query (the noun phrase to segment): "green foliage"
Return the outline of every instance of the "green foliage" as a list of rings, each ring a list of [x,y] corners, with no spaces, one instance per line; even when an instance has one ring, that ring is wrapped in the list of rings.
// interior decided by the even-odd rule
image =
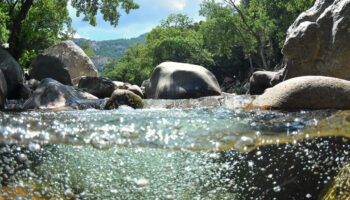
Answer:
[[[81,47],[82,49],[85,53],[90,59],[94,56],[94,53],[90,47],[89,41],[87,40],[81,44]]]
[[[214,62],[211,54],[207,50],[203,48],[203,43],[204,43],[202,34],[194,30],[195,24],[185,15],[178,14],[180,15],[170,15],[167,20],[163,21],[161,25],[155,28],[149,33],[147,34],[147,38],[144,44],[137,45],[126,51],[126,55],[118,62],[114,60],[106,66],[106,76],[112,79],[116,80],[129,82],[135,84],[141,84],[143,80],[148,79],[155,66],[165,61],[169,61],[191,63],[206,66],[211,66]]]
[[[223,3],[218,3],[214,0],[204,0],[201,5],[200,15],[204,16],[206,20],[199,23],[195,23],[185,15],[179,14],[172,14],[166,20],[162,20],[160,25],[152,30],[147,36],[145,43],[132,47],[119,61],[114,60],[107,65],[107,71],[106,75],[113,79],[140,84],[141,81],[149,77],[151,70],[160,63],[166,61],[172,61],[189,63],[202,65],[210,70],[215,74],[219,81],[226,77],[235,77],[242,81],[248,78],[251,72],[259,68],[271,69],[282,59],[281,48],[286,36],[286,31],[300,13],[308,8],[312,5],[313,0],[241,0],[239,4],[235,4],[234,1],[228,0]]]
[[[6,27],[6,23],[5,23],[8,17],[2,10],[1,6],[0,8],[0,44],[7,42],[9,32]]]
[[[98,10],[103,14],[103,18],[105,21],[109,21],[111,25],[116,26],[118,25],[118,22],[121,15],[119,11],[117,9],[121,7],[127,14],[131,11],[130,10],[139,8],[139,5],[133,2],[135,1],[131,0],[104,0],[100,1],[94,0],[71,0],[71,3],[73,7],[77,9],[77,15],[78,17],[82,13],[84,16],[83,20],[89,22],[92,26],[96,26],[96,17]]]
[[[146,46],[142,45],[135,45],[126,51],[126,55],[124,56],[118,61],[114,59],[106,65],[106,71],[105,76],[111,78],[109,79],[116,80],[141,85],[142,81],[148,79],[153,69],[153,58],[149,55],[149,51]]]
[[[21,1],[15,0],[8,0],[6,1],[0,1],[0,15],[1,19],[0,24],[0,41],[7,41],[10,46],[9,51],[15,59],[20,60],[22,64],[26,66],[28,61],[29,55],[35,55],[31,52],[38,54],[48,47],[60,41],[68,39],[73,35],[74,31],[71,26],[71,19],[67,7],[69,2],[65,0],[25,0]],[[72,0],[71,5],[77,9],[77,15],[84,14],[84,20],[89,21],[91,25],[96,25],[96,21],[95,16],[99,10],[103,15],[104,20],[109,21],[112,25],[116,26],[120,16],[119,7],[127,13],[132,9],[138,8],[138,5],[132,0]],[[6,27],[7,31],[3,31]],[[20,57],[25,56],[25,58]]]
[[[20,65],[29,70],[31,69],[28,68],[31,61],[31,60],[37,56],[37,52],[36,51],[32,49],[33,50],[25,50],[22,56],[19,61],[18,61]]]

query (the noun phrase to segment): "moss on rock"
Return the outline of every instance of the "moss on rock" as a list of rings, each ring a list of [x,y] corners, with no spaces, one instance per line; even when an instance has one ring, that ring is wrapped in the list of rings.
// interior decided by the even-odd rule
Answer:
[[[144,107],[144,104],[141,97],[132,92],[128,90],[125,90],[119,89],[114,91],[111,97],[107,102],[104,109],[110,110],[112,109],[116,109],[120,106],[122,105],[126,105],[136,109],[140,109]]]

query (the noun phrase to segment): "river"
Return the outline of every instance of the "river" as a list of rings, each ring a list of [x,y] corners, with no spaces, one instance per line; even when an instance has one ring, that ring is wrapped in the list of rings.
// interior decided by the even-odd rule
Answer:
[[[332,183],[335,176],[350,159],[349,154],[348,129],[350,121],[350,113],[346,111],[329,110],[288,112],[249,110],[242,109],[251,101],[251,96],[228,96],[223,98],[203,98],[199,100],[145,100],[146,108],[139,110],[124,107],[118,110],[106,111],[91,109],[83,110],[0,112],[0,168],[1,174],[0,199],[170,199],[321,199]]]

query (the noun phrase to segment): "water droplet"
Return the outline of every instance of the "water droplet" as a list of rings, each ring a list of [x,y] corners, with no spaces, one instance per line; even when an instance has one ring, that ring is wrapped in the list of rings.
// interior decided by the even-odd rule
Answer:
[[[235,142],[234,146],[237,150],[244,151],[249,151],[255,148],[256,143],[255,141],[252,137],[246,136],[242,136]]]
[[[150,182],[146,179],[142,178],[138,179],[134,179],[134,183],[135,183],[137,187],[144,187],[148,185],[149,183]]]
[[[280,192],[281,191],[281,187],[279,186],[277,186],[272,189],[276,192]]]
[[[39,151],[41,147],[39,144],[35,143],[29,143],[28,146],[29,150],[35,152]]]
[[[110,192],[113,194],[117,194],[118,192],[119,191],[115,189],[111,189]]]
[[[19,160],[23,161],[27,160],[27,156],[24,154],[19,154],[19,157],[18,155]]]

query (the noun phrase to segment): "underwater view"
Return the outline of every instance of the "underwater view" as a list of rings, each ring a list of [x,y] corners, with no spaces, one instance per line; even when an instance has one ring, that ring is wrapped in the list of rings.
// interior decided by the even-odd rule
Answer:
[[[349,194],[348,182],[349,169],[345,167],[350,161],[349,150],[349,134],[350,112],[332,110],[287,112],[250,110],[243,110],[252,97],[235,95],[230,97],[220,98],[202,98],[198,100],[145,100],[146,109],[136,110],[124,106],[118,110],[104,111],[92,109],[85,110],[0,112],[0,155],[1,187],[0,199],[346,199]]]

